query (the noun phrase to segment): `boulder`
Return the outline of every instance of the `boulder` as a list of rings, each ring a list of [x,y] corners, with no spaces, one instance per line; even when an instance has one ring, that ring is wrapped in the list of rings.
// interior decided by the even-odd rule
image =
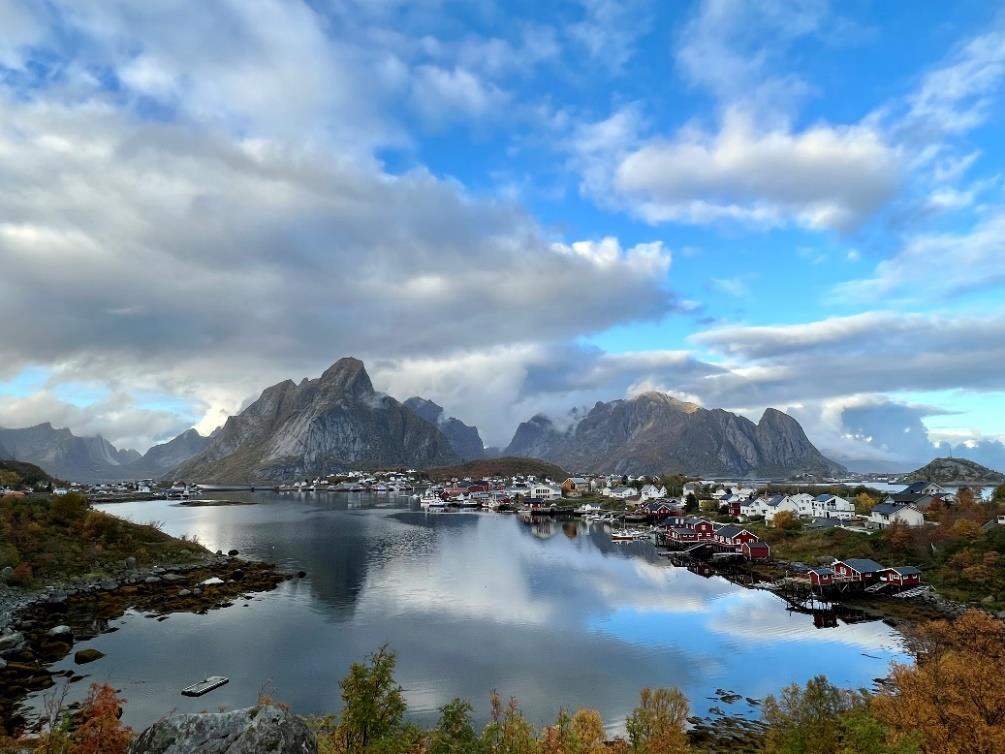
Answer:
[[[74,656],[74,660],[76,664],[86,664],[100,659],[106,655],[97,649],[90,648],[77,651]]]
[[[305,723],[288,710],[270,704],[227,712],[179,715],[162,719],[144,731],[131,745],[128,754],[275,754],[317,754],[316,738]]]
[[[135,556],[128,556],[125,561],[125,566],[126,570],[131,571],[135,571],[137,566],[137,562]]]
[[[13,579],[13,568],[9,566],[3,568],[0,572],[0,583],[9,584]]]
[[[72,637],[73,632],[71,627],[67,625],[59,625],[47,631],[47,636],[51,638],[64,637]]]

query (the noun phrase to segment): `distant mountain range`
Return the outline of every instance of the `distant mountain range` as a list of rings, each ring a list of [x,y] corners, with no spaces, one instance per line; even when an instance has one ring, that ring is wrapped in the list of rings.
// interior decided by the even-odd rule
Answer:
[[[658,392],[647,392],[630,399],[598,403],[584,416],[576,416],[570,426],[561,431],[548,417],[538,415],[520,425],[503,455],[533,457],[551,461],[569,470],[589,470],[632,474],[678,472],[707,477],[786,477],[801,473],[819,476],[836,476],[847,472],[844,467],[824,457],[811,443],[796,420],[775,409],[767,409],[758,423],[720,409],[709,410]]]
[[[158,478],[204,448],[209,441],[192,428],[166,443],[153,446],[143,455],[134,450],[119,450],[101,436],[79,437],[66,428],[56,429],[48,422],[30,427],[15,429],[0,428],[0,458],[15,459],[38,465],[54,477],[76,481],[101,481]]]
[[[905,482],[912,482],[919,481],[955,485],[975,484],[980,485],[1000,484],[1005,483],[1005,475],[999,472],[967,459],[955,458],[937,458],[923,467],[912,472],[901,479]]]
[[[132,450],[120,451],[101,437],[76,437],[69,431],[44,424],[24,429],[0,430],[0,443],[10,456],[35,463],[57,477],[81,481],[169,477],[199,482],[290,481],[339,470],[399,466],[429,468],[502,455],[546,460],[570,471],[593,471],[636,474],[678,472],[711,477],[789,477],[798,473],[830,478],[845,473],[845,468],[823,456],[811,443],[796,420],[774,408],[766,410],[758,423],[720,409],[709,410],[654,391],[628,399],[597,403],[591,410],[570,414],[562,427],[540,414],[519,425],[507,449],[485,448],[477,428],[448,415],[442,406],[417,396],[401,402],[374,389],[361,360],[343,357],[316,379],[287,380],[265,389],[258,399],[207,438],[192,429],[142,455]]]
[[[420,468],[450,464],[461,460],[443,431],[394,398],[375,391],[361,360],[343,357],[316,379],[306,379],[298,384],[288,380],[266,389],[259,398],[238,415],[231,417],[204,450],[173,472],[176,476],[199,482],[238,482],[258,480],[294,480],[342,469],[405,466]]]

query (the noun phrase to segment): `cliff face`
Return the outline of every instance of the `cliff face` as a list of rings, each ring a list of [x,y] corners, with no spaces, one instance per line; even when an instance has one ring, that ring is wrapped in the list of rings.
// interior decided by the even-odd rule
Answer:
[[[453,417],[444,416],[444,409],[433,401],[418,397],[412,397],[405,401],[404,405],[421,417],[438,428],[444,435],[459,458],[465,461],[483,458],[485,454],[484,444],[481,438],[477,427],[468,425]]]
[[[295,383],[288,380],[266,389],[243,413],[229,418],[204,451],[172,472],[174,476],[200,482],[238,482],[260,480],[291,480],[341,469],[401,465],[422,467],[452,463],[459,459],[444,434],[403,404],[374,390],[362,362],[352,358],[341,358],[319,378]]]
[[[720,409],[708,410],[657,392],[648,392],[631,399],[597,403],[581,421],[562,433],[546,417],[537,416],[519,426],[505,454],[540,458],[552,461],[567,469],[639,474],[675,472],[706,476],[785,476],[806,472],[825,476],[842,473],[843,467],[825,458],[808,440],[798,422],[782,412],[769,408],[758,423]]]

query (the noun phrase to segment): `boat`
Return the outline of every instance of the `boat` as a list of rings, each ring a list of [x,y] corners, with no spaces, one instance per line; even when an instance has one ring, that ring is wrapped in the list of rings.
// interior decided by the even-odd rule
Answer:
[[[202,681],[190,685],[181,690],[181,694],[190,697],[200,697],[228,683],[230,678],[219,676],[209,676]]]
[[[612,531],[610,535],[611,539],[616,542],[633,541],[637,538],[634,531],[626,529]]]

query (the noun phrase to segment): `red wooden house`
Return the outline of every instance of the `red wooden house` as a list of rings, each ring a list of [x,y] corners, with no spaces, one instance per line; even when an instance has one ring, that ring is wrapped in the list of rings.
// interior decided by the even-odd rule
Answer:
[[[886,582],[892,586],[903,588],[918,586],[921,582],[921,573],[918,568],[911,566],[902,566],[900,567],[892,567],[884,569],[880,574],[880,580]]]
[[[739,551],[745,557],[750,560],[766,560],[770,558],[770,548],[768,544],[757,540],[742,543]]]
[[[829,567],[821,567],[808,570],[807,575],[811,585],[823,587],[832,586],[834,582],[834,570]]]
[[[868,584],[874,583],[879,580],[881,573],[885,570],[882,565],[870,559],[849,559],[842,561],[836,561],[832,566],[835,582],[848,582]]]
[[[721,545],[733,547],[738,551],[741,545],[746,543],[759,541],[759,537],[748,530],[739,526],[729,524],[719,526],[714,532],[714,541]]]
[[[712,541],[714,536],[714,526],[712,522],[699,517],[689,516],[679,525],[669,527],[668,536],[671,541],[680,542],[695,542]]]

